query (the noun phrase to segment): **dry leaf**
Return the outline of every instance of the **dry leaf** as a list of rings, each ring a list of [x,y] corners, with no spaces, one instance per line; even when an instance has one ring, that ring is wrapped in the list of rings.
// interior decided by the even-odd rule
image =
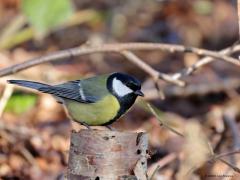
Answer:
[[[186,125],[185,130],[185,143],[183,147],[183,159],[181,165],[180,170],[177,175],[177,179],[180,180],[185,179],[189,179],[194,170],[198,169],[200,167],[207,161],[209,157],[212,153],[208,143],[207,139],[204,134],[199,123],[195,122],[190,122]]]

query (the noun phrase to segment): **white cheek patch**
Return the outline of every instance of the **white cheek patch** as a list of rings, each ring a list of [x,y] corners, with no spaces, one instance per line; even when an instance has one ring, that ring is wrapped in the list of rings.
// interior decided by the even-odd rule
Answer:
[[[114,91],[118,96],[122,97],[133,92],[133,90],[132,90],[121,82],[121,81],[116,78],[113,79],[113,84],[112,86]]]

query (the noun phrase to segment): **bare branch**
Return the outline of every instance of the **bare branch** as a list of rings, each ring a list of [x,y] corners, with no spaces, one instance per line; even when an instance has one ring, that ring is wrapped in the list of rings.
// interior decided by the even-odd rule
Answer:
[[[223,157],[232,155],[236,154],[240,154],[240,149],[236,149],[238,150],[235,150],[228,152],[223,153],[215,155],[214,158],[214,159],[218,159]]]
[[[212,62],[217,59],[211,57],[205,57],[199,60],[193,65],[184,69],[179,72],[172,75],[174,79],[179,79],[185,76],[191,75],[193,72],[203,66]],[[219,55],[228,55],[234,52],[239,51],[240,51],[240,45],[235,45],[231,47],[229,47],[227,48],[220,51],[219,50]]]
[[[129,51],[122,51],[121,54],[123,55],[130,61],[142,69],[146,72],[151,75],[154,80],[158,80],[159,78],[171,83],[173,83],[180,86],[184,86],[186,84],[182,81],[173,79],[172,77],[164,73],[159,72],[155,70],[150,66],[142,60],[136,56],[136,55]]]
[[[238,66],[240,66],[240,61],[234,58],[216,52],[203,49],[195,48],[192,47],[188,48],[184,46],[180,45],[175,45],[155,43],[122,43],[117,44],[107,44],[99,46],[93,47],[95,46],[88,46],[78,47],[66,50],[59,51],[48,55],[32,59],[20,64],[17,64],[7,68],[1,70],[0,73],[0,77],[6,75],[12,74],[25,69],[44,63],[77,56],[81,55],[85,55],[95,53],[108,53],[106,52],[120,53],[125,50],[133,51],[138,50],[158,50],[165,51],[173,53],[174,52],[191,52],[197,54],[197,55],[206,56],[223,60],[229,62]]]

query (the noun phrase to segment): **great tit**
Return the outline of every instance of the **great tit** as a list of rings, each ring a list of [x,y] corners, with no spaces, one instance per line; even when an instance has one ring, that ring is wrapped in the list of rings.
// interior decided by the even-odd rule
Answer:
[[[28,81],[22,80],[8,80],[9,83],[30,88],[35,89],[44,93],[50,94],[56,97],[58,101],[64,105],[71,119],[87,127],[92,126],[109,125],[122,116],[134,103],[138,95],[139,96],[144,96],[141,90],[141,82],[132,76],[122,73],[117,72],[110,74],[97,76],[85,79],[70,81],[62,84],[56,85],[49,85],[37,82]]]

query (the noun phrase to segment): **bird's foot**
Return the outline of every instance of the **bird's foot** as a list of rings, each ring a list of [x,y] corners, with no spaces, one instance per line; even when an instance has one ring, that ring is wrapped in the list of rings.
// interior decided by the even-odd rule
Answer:
[[[81,122],[81,125],[85,126],[88,130],[93,130],[89,125],[84,122]]]
[[[105,127],[111,131],[115,131],[117,130],[109,125],[105,125],[107,126]]]

